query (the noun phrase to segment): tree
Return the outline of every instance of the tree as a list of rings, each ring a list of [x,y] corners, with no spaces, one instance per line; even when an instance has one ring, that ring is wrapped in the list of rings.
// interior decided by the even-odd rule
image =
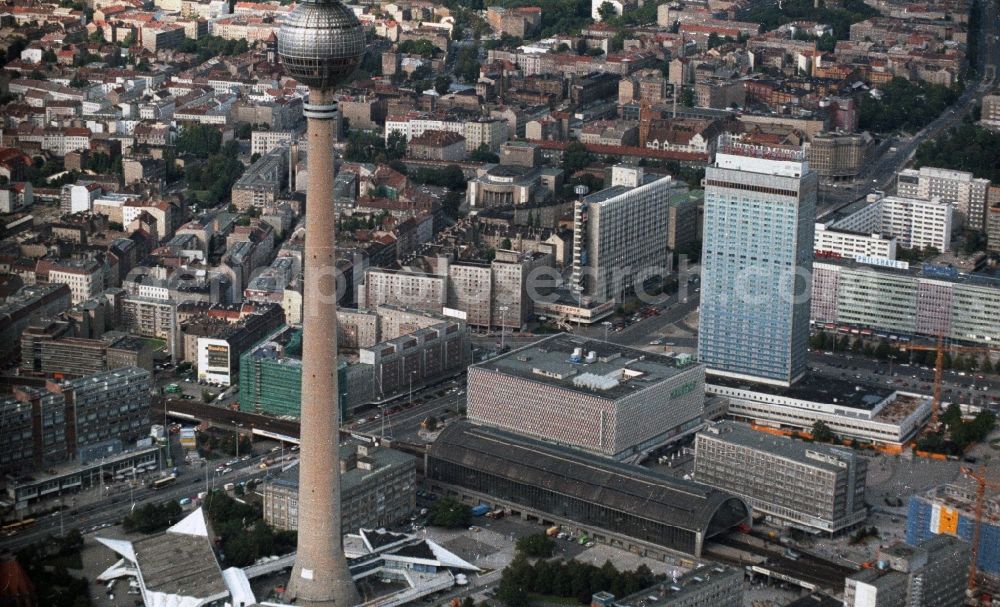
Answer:
[[[57,55],[53,49],[49,48],[43,52],[42,57],[42,62],[46,64],[51,64],[56,63],[58,59]]]
[[[695,103],[695,97],[693,88],[686,86],[682,86],[680,92],[679,101],[683,107],[694,107]]]
[[[219,152],[222,142],[222,134],[216,127],[200,123],[184,126],[181,130],[176,143],[176,149],[179,154],[205,158]]]
[[[478,45],[468,45],[459,49],[456,56],[454,70],[455,76],[466,82],[474,82],[478,80],[480,71],[479,54],[480,49]]]
[[[105,43],[105,38],[104,31],[102,27],[97,27],[94,32],[89,35],[88,40],[93,43]]]
[[[540,533],[523,537],[517,540],[516,547],[518,551],[529,557],[542,558],[546,558],[551,557],[555,547],[555,542],[544,533]]]
[[[386,139],[385,150],[385,160],[392,160],[405,157],[407,141],[405,135],[398,131],[392,131]]]
[[[512,243],[510,239],[509,238],[505,238],[501,241],[500,246],[500,248],[506,250],[511,250],[512,248]]]
[[[962,416],[961,409],[958,403],[952,402],[940,416],[940,422],[947,427],[952,428],[959,426],[962,422]]]
[[[457,528],[466,527],[470,524],[472,517],[471,509],[466,505],[460,503],[450,498],[442,498],[433,503],[428,512],[428,525],[450,528]]]
[[[612,38],[610,42],[610,47],[612,51],[621,51],[624,47],[624,43],[626,39],[626,31],[622,30],[618,30]]]
[[[585,145],[577,141],[568,144],[563,153],[562,160],[562,168],[569,176],[577,171],[584,168],[590,164],[592,160],[591,154],[587,149]]]
[[[457,191],[449,191],[445,196],[442,206],[442,209],[445,214],[454,219],[458,218],[460,214],[460,210],[463,198],[462,194]]]
[[[426,39],[419,39],[417,40],[407,40],[400,43],[398,49],[400,53],[418,55],[426,58],[430,58],[440,51],[432,42]]]
[[[440,95],[445,95],[449,90],[452,80],[450,76],[446,75],[441,75],[434,79],[434,90]]]
[[[598,8],[598,14],[601,21],[607,21],[617,16],[617,11],[615,6],[611,2],[605,1]]]
[[[471,153],[468,160],[475,162],[490,163],[499,163],[499,157],[496,153],[492,152],[488,146],[484,143]]]
[[[585,38],[580,38],[576,43],[576,48],[575,48],[577,55],[585,55],[587,51],[588,45],[587,47],[587,42]]]
[[[821,420],[818,420],[813,424],[811,433],[814,440],[818,442],[830,442],[834,440],[835,436],[827,424]]]

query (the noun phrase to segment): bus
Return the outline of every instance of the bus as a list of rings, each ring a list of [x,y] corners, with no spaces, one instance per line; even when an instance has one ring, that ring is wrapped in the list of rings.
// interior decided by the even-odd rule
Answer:
[[[176,476],[167,476],[169,477],[160,478],[153,482],[151,486],[153,490],[158,490],[168,486],[176,481]]]
[[[0,529],[0,533],[7,536],[13,535],[25,528],[29,527],[35,523],[35,518],[26,518],[19,521],[3,525]]]

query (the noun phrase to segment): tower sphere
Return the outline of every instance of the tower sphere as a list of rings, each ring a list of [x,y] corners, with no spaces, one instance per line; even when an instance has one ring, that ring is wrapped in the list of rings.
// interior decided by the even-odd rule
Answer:
[[[349,77],[359,64],[365,52],[365,34],[355,14],[338,0],[308,0],[301,2],[285,19],[278,33],[278,50],[287,74],[299,82],[313,88],[332,89]]]

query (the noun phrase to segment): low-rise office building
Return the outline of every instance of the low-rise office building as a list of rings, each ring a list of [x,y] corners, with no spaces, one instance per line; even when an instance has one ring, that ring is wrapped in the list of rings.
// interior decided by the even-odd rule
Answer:
[[[661,582],[650,588],[645,589],[620,599],[611,598],[610,604],[616,607],[639,607],[646,605],[653,607],[742,607],[745,587],[744,573],[741,569],[719,564],[700,566],[678,577]]]
[[[416,461],[414,457],[393,449],[364,442],[356,441],[340,447],[341,488],[340,499],[343,529],[375,529],[393,526],[409,517],[415,509],[416,479]],[[294,466],[266,483],[263,488],[263,520],[280,529],[298,530],[298,500],[299,492],[298,467]]]
[[[833,433],[843,438],[879,444],[886,448],[899,449],[916,434],[930,416],[932,399],[928,396],[905,393],[877,386],[862,386],[838,378],[808,375],[789,387],[772,386],[733,379],[713,378],[705,387],[707,394],[727,399],[727,414],[732,418],[776,428],[784,428],[809,432],[817,421],[823,421]]]
[[[851,529],[864,522],[867,516],[864,494],[868,461],[849,449],[811,443],[763,433],[733,422],[719,422],[699,433],[695,440],[694,477],[697,481],[740,496],[757,512],[765,514],[772,519],[811,531],[833,534]]]

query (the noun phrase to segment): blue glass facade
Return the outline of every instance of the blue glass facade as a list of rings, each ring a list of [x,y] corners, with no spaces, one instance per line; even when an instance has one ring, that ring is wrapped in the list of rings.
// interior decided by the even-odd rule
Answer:
[[[914,496],[909,498],[907,521],[906,542],[912,545],[918,544],[936,535],[932,530],[935,502],[923,496]],[[985,520],[982,525],[980,543],[977,559],[977,568],[992,575],[1000,575],[1000,525]],[[974,526],[974,519],[960,510],[958,517],[956,536],[968,542],[972,541]]]
[[[702,256],[702,284],[699,335],[699,357],[710,373],[787,386],[805,373],[809,323],[809,301],[817,183],[816,173],[809,171],[806,162],[720,155],[715,166],[707,168],[704,210],[704,232]]]

